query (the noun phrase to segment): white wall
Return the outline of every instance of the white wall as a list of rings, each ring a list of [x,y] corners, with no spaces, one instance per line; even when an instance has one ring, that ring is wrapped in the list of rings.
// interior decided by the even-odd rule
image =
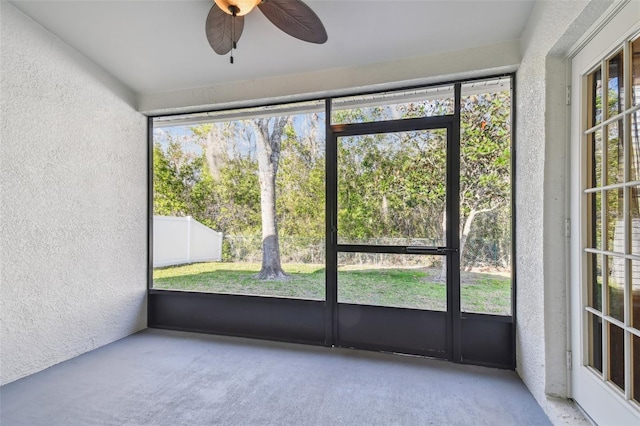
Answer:
[[[153,216],[153,267],[159,267],[189,263],[221,260],[223,234],[207,227],[191,217]]]
[[[562,2],[538,1],[535,6],[522,39],[523,59],[517,74],[516,203],[517,331],[516,345],[517,357],[517,371],[536,399],[552,418],[573,422],[578,416],[564,404],[547,396],[568,397],[570,389],[566,364],[568,314],[567,308],[566,273],[567,240],[565,236],[565,219],[568,215],[565,190],[568,164],[566,159],[567,135],[566,72],[564,59],[569,48],[582,36],[609,5],[611,1],[566,1]]]
[[[146,327],[146,163],[146,119],[131,107],[135,97],[97,67],[3,0],[0,4],[0,106],[1,110],[0,135],[0,268],[0,383],[7,383],[138,331]]]
[[[229,108],[255,104],[259,100],[265,103],[286,102],[354,92],[360,90],[383,90],[413,85],[426,84],[455,79],[471,78],[515,71],[520,61],[520,46],[517,40],[458,51],[402,59],[397,61],[371,64],[353,68],[343,68],[293,75],[281,76],[245,81],[232,82],[218,85],[158,94],[143,94],[139,96],[138,108],[140,112],[156,114],[213,108]]]

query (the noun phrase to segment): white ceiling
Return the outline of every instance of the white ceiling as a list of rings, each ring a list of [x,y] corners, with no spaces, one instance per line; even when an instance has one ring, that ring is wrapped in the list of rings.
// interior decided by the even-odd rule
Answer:
[[[138,94],[152,94],[214,85],[223,83],[321,70],[350,67],[482,46],[520,38],[534,2],[522,0],[412,0],[310,0],[306,2],[323,21],[330,39],[323,45],[309,44],[290,37],[275,27],[256,9],[245,17],[245,28],[235,55],[235,63],[231,66],[228,56],[218,56],[209,46],[205,36],[204,24],[213,0],[137,0],[133,1],[103,0],[12,0],[13,4],[54,34],[103,68]]]

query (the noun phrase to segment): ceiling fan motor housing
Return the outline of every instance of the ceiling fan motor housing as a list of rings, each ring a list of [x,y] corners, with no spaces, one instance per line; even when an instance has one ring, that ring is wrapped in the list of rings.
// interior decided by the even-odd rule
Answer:
[[[214,0],[215,2],[221,10],[230,15],[239,16],[244,16],[256,7],[263,0]]]

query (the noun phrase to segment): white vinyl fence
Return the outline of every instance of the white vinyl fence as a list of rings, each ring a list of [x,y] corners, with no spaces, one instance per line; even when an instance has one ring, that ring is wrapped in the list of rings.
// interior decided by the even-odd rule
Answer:
[[[190,217],[153,216],[153,267],[161,267],[189,263],[221,260],[223,235],[221,232],[216,232]]]

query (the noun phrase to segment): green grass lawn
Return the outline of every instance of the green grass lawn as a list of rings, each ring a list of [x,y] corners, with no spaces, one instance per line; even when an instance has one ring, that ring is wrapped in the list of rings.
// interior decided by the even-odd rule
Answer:
[[[244,294],[315,299],[325,299],[325,274],[324,265],[304,264],[284,264],[283,268],[291,277],[285,281],[260,281],[253,278],[260,269],[260,263],[230,263],[210,262],[155,269],[153,274],[154,288],[191,291]],[[339,302],[436,310],[446,310],[446,284],[438,279],[440,270],[420,268],[390,268],[364,265],[356,267],[338,268],[338,292]],[[510,315],[511,283],[508,277],[483,273],[463,272],[461,278],[461,298],[463,311]]]

